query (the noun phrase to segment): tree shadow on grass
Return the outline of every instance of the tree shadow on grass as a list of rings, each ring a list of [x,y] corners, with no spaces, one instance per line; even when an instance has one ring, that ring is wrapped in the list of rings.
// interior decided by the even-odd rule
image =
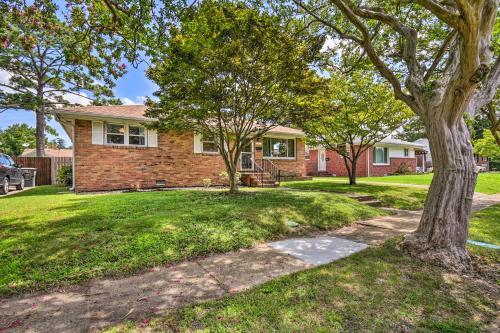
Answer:
[[[351,185],[338,182],[323,180],[325,181],[312,180],[314,181],[292,182],[288,183],[284,186],[298,190],[312,190],[336,193],[371,195],[383,202],[384,205],[402,209],[418,210],[422,208],[428,191],[424,189],[396,186],[363,184]]]
[[[361,204],[349,198],[325,193],[309,193],[278,191],[260,191],[247,195],[229,196],[210,191],[179,191],[134,193],[93,196],[64,196],[60,204],[53,204],[59,198],[50,191],[47,206],[33,202],[33,208],[26,207],[14,216],[0,216],[1,231],[4,237],[0,241],[1,257],[0,292],[9,292],[8,285],[15,282],[18,290],[41,287],[62,282],[72,283],[98,276],[130,273],[157,264],[239,249],[262,241],[283,237],[291,232],[285,225],[286,220],[292,220],[310,228],[337,228],[354,221],[384,214],[379,210]]]

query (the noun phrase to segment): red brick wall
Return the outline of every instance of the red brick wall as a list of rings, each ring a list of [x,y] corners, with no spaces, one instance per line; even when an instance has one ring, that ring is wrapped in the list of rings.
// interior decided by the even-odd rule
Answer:
[[[348,176],[347,170],[344,163],[342,156],[335,152],[331,150],[326,150],[326,157],[327,158],[326,165],[326,173],[329,175],[344,176]],[[318,150],[310,150],[310,159],[306,161],[306,165],[307,175],[318,175]],[[358,160],[356,169],[357,171],[357,176],[365,176],[367,167],[366,155],[367,154],[363,153]]]
[[[197,186],[202,185],[202,179],[211,178],[213,184],[222,184],[226,181],[218,176],[225,168],[222,158],[218,155],[194,154],[193,147],[193,136],[189,133],[177,135],[158,134],[158,147],[147,147],[149,148],[100,145],[92,145],[92,128],[91,121],[77,120],[75,126],[75,178],[76,191],[89,191],[136,188],[153,188],[156,180],[166,180],[167,187],[186,186]]]
[[[393,174],[398,171],[401,164],[405,163],[408,168],[410,172],[416,172],[416,168],[417,158],[390,158],[390,165],[373,165],[374,159],[374,150],[372,147],[370,150],[370,159],[371,163],[370,168],[370,176],[380,176],[389,175]]]
[[[158,147],[136,147],[97,145],[92,145],[92,128],[91,121],[85,120],[77,120],[75,124],[75,138],[74,142],[75,156],[75,187],[77,192],[137,188],[150,188],[154,187],[156,180],[165,180],[167,187],[203,186],[202,179],[211,178],[214,185],[226,184],[227,180],[218,176],[225,168],[223,160],[219,155],[205,154],[194,154],[193,137],[192,133],[174,134],[158,134]],[[292,171],[304,176],[305,172],[304,149],[304,141],[297,139],[297,158],[293,160],[272,160],[281,170]]]
[[[317,175],[318,169],[318,150],[309,150],[310,159],[305,161],[306,167],[306,175]]]
[[[386,166],[376,165],[373,164],[374,160],[374,149],[370,148],[369,157],[370,155],[370,161],[369,172],[371,176],[382,176],[392,174],[398,171],[399,167],[402,163],[406,164],[411,172],[416,172],[416,158],[390,158],[390,164]],[[346,167],[341,156],[335,152],[327,149],[326,157],[327,155],[326,171],[329,175],[344,176],[348,176]],[[306,165],[307,175],[318,175],[318,163],[317,161],[318,155],[318,150],[310,150],[310,160],[306,161]],[[367,152],[364,152],[358,160],[357,167],[357,176],[362,177],[368,175]]]
[[[306,175],[305,145],[304,141],[298,137],[296,140],[296,157],[293,159],[270,159],[282,172],[295,174],[299,176],[303,176]],[[263,155],[263,150],[256,151],[255,150],[255,155],[256,159],[262,159]]]

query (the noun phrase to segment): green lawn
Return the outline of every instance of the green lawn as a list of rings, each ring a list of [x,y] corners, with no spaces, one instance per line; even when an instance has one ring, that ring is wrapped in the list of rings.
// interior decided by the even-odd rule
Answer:
[[[111,328],[108,332],[141,332],[145,330],[168,332],[471,332],[492,331],[497,312],[498,295],[475,278],[446,274],[438,268],[427,265],[400,252],[396,247],[396,240],[392,240],[379,247],[371,248],[330,264],[277,279],[240,294],[229,296],[223,299],[185,307],[171,312],[150,322],[128,323]]]
[[[495,205],[477,212],[473,216],[470,221],[469,232],[469,239],[492,244],[500,246],[500,204]],[[468,247],[470,252],[479,255],[486,260],[495,263],[500,263],[500,250],[486,248],[469,244]]]
[[[342,183],[335,177],[319,177],[309,181],[300,181],[282,182],[282,186],[300,190],[313,190],[329,192],[361,194],[374,196],[388,206],[404,209],[410,209],[415,210],[423,208],[427,192],[427,189],[409,187],[365,184],[349,185],[346,183]]]
[[[77,195],[67,192],[62,187],[37,187],[15,195],[0,198],[0,293],[14,292],[53,285],[73,283],[99,276],[131,273],[160,263],[171,262],[216,252],[223,252],[250,246],[256,242],[279,238],[291,233],[285,223],[289,219],[304,225],[302,232],[319,228],[336,228],[357,220],[385,214],[383,211],[366,206],[346,197],[327,193],[312,193],[285,191],[255,191],[233,196],[217,191],[171,191],[121,194]]]
[[[419,175],[399,175],[380,177],[362,177],[358,178],[359,181],[376,182],[398,183],[401,184],[429,185],[432,180],[433,174],[423,174]],[[481,173],[478,175],[478,179],[476,187],[476,192],[488,194],[493,194],[500,193],[500,172],[493,172],[491,173]]]

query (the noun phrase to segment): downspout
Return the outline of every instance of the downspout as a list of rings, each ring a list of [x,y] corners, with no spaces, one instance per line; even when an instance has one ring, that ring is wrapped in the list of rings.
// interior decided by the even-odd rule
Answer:
[[[75,172],[76,174],[75,161],[75,150],[76,146],[75,139],[76,139],[75,134],[75,124],[76,122],[73,118],[72,123],[72,137],[73,141],[72,154],[73,158],[72,159],[72,186],[70,189],[70,191],[75,191],[75,187],[76,183],[75,181],[76,179]]]
[[[370,149],[372,148],[368,148],[367,151],[367,177],[370,177]]]

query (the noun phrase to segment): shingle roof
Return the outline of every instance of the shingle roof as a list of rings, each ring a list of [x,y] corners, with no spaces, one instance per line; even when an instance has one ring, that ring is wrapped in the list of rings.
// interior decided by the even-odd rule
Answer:
[[[108,106],[92,106],[76,107],[61,109],[55,111],[56,114],[68,114],[77,116],[80,115],[96,116],[105,117],[127,119],[148,120],[152,119],[144,116],[146,109],[146,105],[110,105]]]
[[[54,114],[80,116],[90,116],[110,118],[129,119],[133,120],[150,121],[154,119],[143,116],[147,108],[145,105],[111,105],[109,106],[89,106],[60,109],[54,111]],[[305,134],[302,130],[282,126],[278,126],[270,130],[269,133],[294,135],[299,136],[305,136]]]
[[[401,145],[419,148],[424,148],[424,145],[418,143],[412,142],[391,138],[385,138],[379,143],[384,144]]]

